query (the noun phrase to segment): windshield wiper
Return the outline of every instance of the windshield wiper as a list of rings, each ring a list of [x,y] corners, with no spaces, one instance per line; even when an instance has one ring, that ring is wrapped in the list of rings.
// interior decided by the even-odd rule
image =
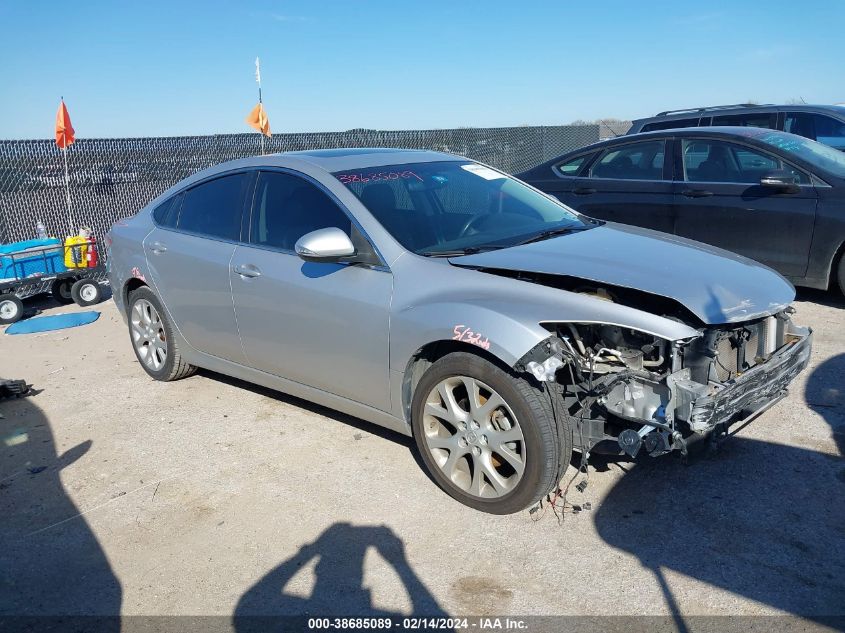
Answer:
[[[495,245],[485,245],[481,246],[473,246],[462,249],[456,249],[440,251],[422,251],[417,254],[430,257],[450,257],[476,254],[481,252],[503,248],[505,246]]]
[[[527,244],[544,240],[556,236],[587,230],[593,227],[589,226],[567,226],[565,227],[559,227],[542,231],[524,240],[517,242],[512,245],[517,246]]]

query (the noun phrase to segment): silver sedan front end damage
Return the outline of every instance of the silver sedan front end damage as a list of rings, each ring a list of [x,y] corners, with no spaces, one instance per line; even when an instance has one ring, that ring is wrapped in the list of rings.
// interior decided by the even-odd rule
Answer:
[[[643,450],[654,456],[678,450],[685,454],[689,443],[727,429],[732,423],[749,421],[783,397],[790,382],[808,365],[812,342],[812,330],[792,324],[790,308],[775,315],[739,324],[700,327],[695,338],[671,341],[642,332],[611,325],[566,323],[547,324],[555,335],[524,357],[520,366],[538,380],[554,384],[574,430],[574,443],[584,452],[626,453],[633,457]]]
[[[786,343],[762,362],[751,367],[728,382],[721,385],[711,394],[701,394],[690,402],[684,418],[692,430],[698,433],[705,433],[714,429],[717,425],[729,423],[740,413],[759,409],[782,394],[793,379],[807,366],[810,357],[812,341],[812,332],[807,328],[800,328],[790,324]],[[682,390],[686,385],[682,384],[677,387]]]

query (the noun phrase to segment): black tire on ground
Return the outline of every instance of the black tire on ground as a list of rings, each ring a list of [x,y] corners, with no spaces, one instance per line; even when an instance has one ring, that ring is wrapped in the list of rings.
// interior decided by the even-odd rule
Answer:
[[[74,301],[71,290],[76,279],[69,277],[54,279],[51,285],[51,294],[55,300],[62,304],[68,304]]]
[[[173,333],[173,328],[157,296],[145,285],[132,291],[128,298],[128,324],[131,344],[141,367],[153,378],[160,381],[173,381],[187,377],[195,373],[197,368],[184,360],[177,346],[176,338]],[[160,318],[167,348],[166,360],[159,369],[155,370],[148,366],[140,356],[132,338],[133,313],[137,302],[143,300],[147,301],[154,307]]]
[[[443,357],[430,366],[415,389],[412,406],[412,429],[417,447],[430,474],[442,489],[461,503],[482,511],[495,514],[508,514],[520,511],[536,503],[558,485],[562,465],[568,464],[572,454],[572,433],[567,420],[559,420],[560,430],[556,424],[548,395],[538,386],[511,372],[502,369],[478,355],[464,352],[456,352]],[[426,443],[423,414],[429,393],[443,380],[453,376],[467,376],[484,383],[497,392],[512,410],[523,433],[525,462],[524,472],[514,489],[499,497],[485,498],[469,494],[450,480],[436,463]]]
[[[0,297],[0,324],[5,325],[14,323],[21,319],[24,311],[22,302],[15,294],[2,294]]]
[[[71,288],[71,296],[76,304],[83,307],[93,305],[102,301],[102,291],[101,287],[97,281],[92,279],[80,279],[75,282]]]

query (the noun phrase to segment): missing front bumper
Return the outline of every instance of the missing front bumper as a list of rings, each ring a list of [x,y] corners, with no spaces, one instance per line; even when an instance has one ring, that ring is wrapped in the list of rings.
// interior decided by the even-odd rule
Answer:
[[[705,384],[692,379],[690,368],[683,368],[661,379],[650,379],[639,376],[629,376],[620,381],[599,401],[607,411],[628,426],[607,437],[608,426],[602,429],[603,440],[614,439],[619,450],[635,457],[641,446],[654,457],[677,449],[686,454],[687,446],[715,433],[725,433],[731,425],[750,422],[785,396],[789,384],[808,365],[812,344],[812,331],[789,323],[784,344],[768,358],[725,383],[710,382]]]
[[[780,397],[788,385],[808,365],[812,346],[812,330],[793,326],[788,335],[789,342],[764,363],[757,365],[740,375],[714,394],[696,397],[690,404],[687,422],[691,430],[697,433],[708,433],[719,425],[732,423],[741,415],[747,418],[749,413],[759,410]]]

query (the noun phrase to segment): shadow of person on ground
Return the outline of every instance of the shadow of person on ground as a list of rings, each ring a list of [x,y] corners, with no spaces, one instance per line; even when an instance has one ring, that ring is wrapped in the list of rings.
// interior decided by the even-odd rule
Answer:
[[[599,535],[609,544],[635,556],[654,573],[680,631],[685,631],[684,613],[712,612],[720,607],[704,599],[697,603],[694,592],[686,592],[681,607],[668,583],[665,571],[677,572],[742,597],[794,615],[821,621],[842,615],[845,598],[845,548],[841,547],[845,524],[845,505],[841,503],[844,483],[836,478],[842,460],[822,452],[731,436],[714,456],[700,458],[687,467],[680,461],[666,458],[637,463],[610,492],[594,517]],[[771,413],[755,424],[779,424],[777,416]],[[725,613],[735,611],[726,605]]]
[[[371,590],[364,586],[364,559],[368,550],[373,549],[389,563],[400,579],[411,602],[413,615],[433,617],[447,617],[436,600],[411,567],[406,557],[403,541],[387,526],[355,526],[343,521],[332,525],[313,542],[302,546],[296,554],[283,562],[265,576],[241,597],[234,614],[237,631],[260,630],[266,623],[247,616],[289,616],[346,617],[357,616],[402,618],[404,614],[387,611],[375,606]],[[287,593],[286,588],[297,572],[314,559],[318,559],[313,573],[316,578],[310,597],[301,597]]]
[[[60,477],[61,471],[85,455],[92,445],[89,439],[58,455],[48,419],[34,403],[32,397],[0,400],[0,565],[0,616],[90,615],[119,616],[122,598],[121,586],[92,530],[64,489]],[[119,630],[120,621],[116,618],[96,622],[97,630]]]

